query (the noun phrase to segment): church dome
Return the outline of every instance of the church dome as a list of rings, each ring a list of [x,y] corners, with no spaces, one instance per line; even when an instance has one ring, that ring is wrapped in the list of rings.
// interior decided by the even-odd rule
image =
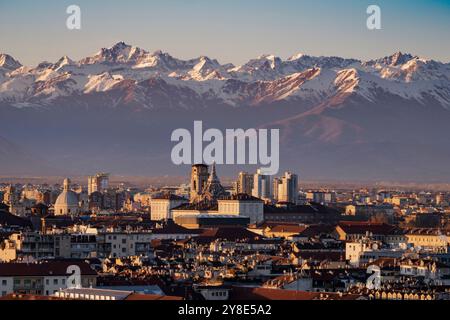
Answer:
[[[79,210],[78,197],[76,193],[70,190],[70,179],[64,179],[64,188],[62,193],[58,197],[55,203],[55,215],[78,214]]]

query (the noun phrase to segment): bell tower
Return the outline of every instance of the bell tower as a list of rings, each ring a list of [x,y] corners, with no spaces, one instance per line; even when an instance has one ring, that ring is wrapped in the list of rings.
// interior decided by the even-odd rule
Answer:
[[[190,195],[190,202],[195,202],[202,193],[208,181],[209,175],[208,170],[208,166],[207,166],[203,164],[197,164],[192,166],[191,172]]]

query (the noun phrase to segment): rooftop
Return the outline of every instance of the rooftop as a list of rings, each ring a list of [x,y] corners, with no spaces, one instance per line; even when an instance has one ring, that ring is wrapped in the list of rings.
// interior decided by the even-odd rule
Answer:
[[[77,265],[80,269],[82,275],[97,275],[97,273],[92,269],[88,263],[81,261],[67,260],[69,261],[48,261],[36,263],[0,263],[0,275],[5,277],[18,276],[67,276],[70,274],[67,271],[68,267],[72,265]]]

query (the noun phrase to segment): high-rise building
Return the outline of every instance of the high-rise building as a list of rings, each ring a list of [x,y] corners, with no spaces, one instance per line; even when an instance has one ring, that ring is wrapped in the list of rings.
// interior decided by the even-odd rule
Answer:
[[[88,195],[89,195],[95,192],[102,192],[109,188],[109,174],[103,173],[99,173],[94,176],[89,176],[88,179]]]
[[[256,174],[254,175],[254,179],[252,193],[253,196],[262,199],[267,200],[271,199],[271,180],[269,175],[263,175],[260,169],[258,169]]]
[[[15,187],[10,185],[10,186],[7,187],[3,196],[3,202],[9,205],[16,204],[18,201],[19,203],[20,196],[16,191]]]
[[[287,202],[296,204],[298,199],[298,176],[289,172],[285,172],[284,176],[279,179],[278,186],[277,196],[276,200],[279,202]]]
[[[254,180],[253,175],[250,174],[246,172],[240,172],[237,180],[235,183],[235,193],[238,194],[243,194],[252,195],[253,184]]]
[[[281,182],[282,181],[278,178],[273,178],[272,187],[272,195],[274,200],[277,201],[278,201],[279,197],[279,190]]]

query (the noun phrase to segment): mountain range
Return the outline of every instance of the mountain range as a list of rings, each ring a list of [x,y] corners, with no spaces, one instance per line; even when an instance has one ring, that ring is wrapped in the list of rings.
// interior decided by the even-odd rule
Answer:
[[[382,58],[366,61],[336,57],[315,57],[299,53],[285,60],[273,55],[263,55],[242,65],[222,64],[218,60],[203,56],[189,60],[178,59],[161,51],[151,52],[120,42],[109,48],[104,48],[94,55],[75,61],[66,56],[55,62],[43,62],[35,67],[22,66],[18,60],[6,54],[0,54],[0,135],[12,142],[0,139],[0,174],[35,171],[40,174],[46,167],[69,174],[85,174],[99,170],[128,175],[154,175],[186,172],[186,168],[178,168],[170,163],[170,133],[177,128],[192,128],[193,120],[202,120],[205,126],[217,128],[279,128],[281,136],[281,168],[294,170],[307,179],[450,181],[450,128],[450,64],[399,52]],[[31,167],[22,161],[13,161],[17,154],[10,151],[7,166],[4,146],[12,143],[46,164]],[[233,173],[237,168],[223,167],[224,173]]]

